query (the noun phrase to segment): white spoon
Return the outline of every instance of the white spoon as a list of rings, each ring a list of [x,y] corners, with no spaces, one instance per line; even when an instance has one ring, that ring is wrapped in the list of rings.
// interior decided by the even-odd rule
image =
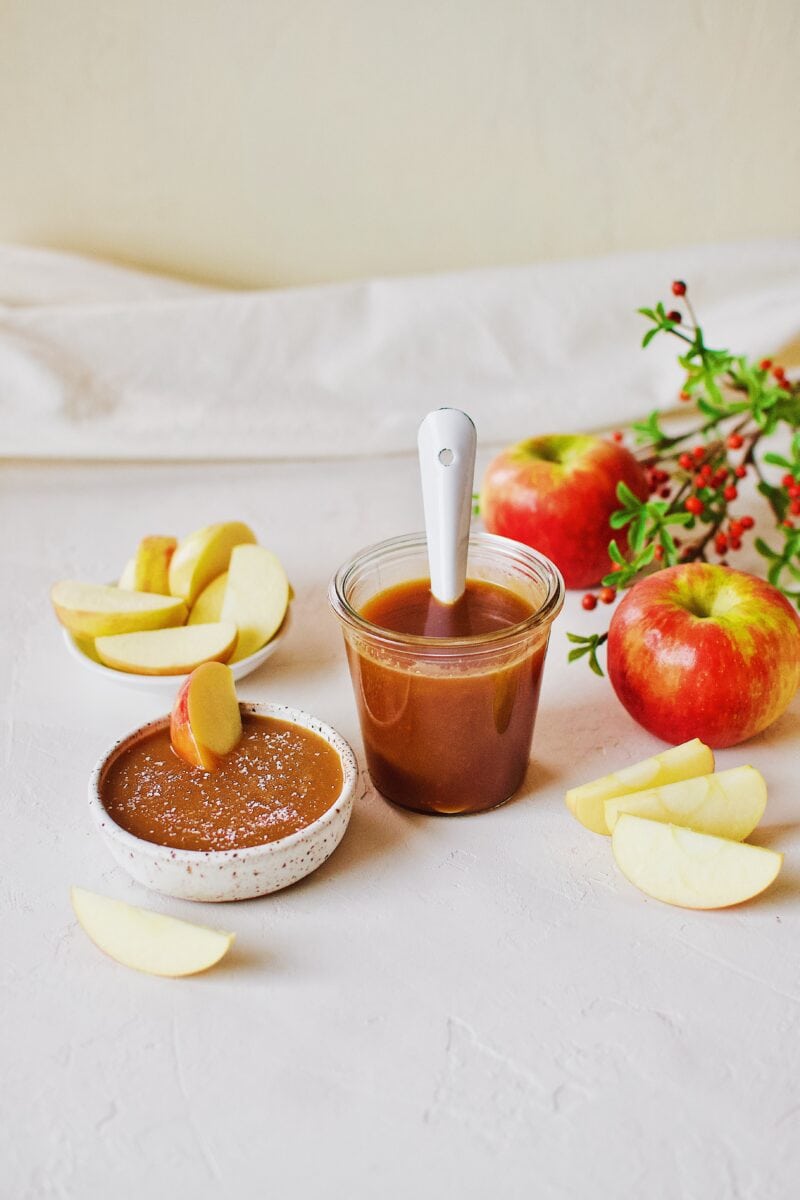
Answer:
[[[473,422],[464,412],[453,408],[442,408],[429,413],[420,424],[418,442],[424,511],[432,595],[443,604],[453,604],[462,596],[465,586],[469,532],[472,507],[472,495],[477,435]]]

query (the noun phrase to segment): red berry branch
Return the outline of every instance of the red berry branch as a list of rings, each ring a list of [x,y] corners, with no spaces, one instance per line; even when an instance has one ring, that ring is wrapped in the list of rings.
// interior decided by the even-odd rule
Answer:
[[[679,399],[695,404],[703,421],[683,433],[671,435],[663,431],[658,410],[632,426],[640,463],[645,467],[650,496],[642,502],[622,483],[616,491],[621,507],[611,517],[612,529],[627,529],[628,553],[623,553],[615,538],[608,547],[613,569],[602,581],[602,590],[583,596],[583,609],[593,610],[599,601],[608,604],[645,574],[680,563],[709,560],[711,554],[724,565],[742,548],[745,536],[756,528],[752,515],[736,512],[739,481],[753,474],[759,492],[766,498],[774,521],[770,542],[757,535],[754,546],[765,560],[766,578],[800,607],[800,506],[800,384],[790,382],[783,367],[766,358],[758,362],[707,346],[689,298],[686,282],[675,280],[671,287],[673,295],[683,300],[687,315],[662,304],[638,310],[650,323],[641,344],[646,348],[655,337],[667,334],[683,344],[678,361],[685,375]],[[566,634],[572,644],[570,662],[585,656],[594,672],[602,674],[596,651],[608,639],[605,633],[588,635]],[[763,451],[763,440],[786,426],[792,432],[788,456]],[[770,480],[770,467],[781,470],[780,480]],[[622,431],[611,434],[615,441],[624,440]]]

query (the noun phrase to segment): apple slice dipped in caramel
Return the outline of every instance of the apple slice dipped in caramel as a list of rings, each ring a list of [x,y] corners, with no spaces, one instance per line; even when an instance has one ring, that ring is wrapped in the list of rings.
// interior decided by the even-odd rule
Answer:
[[[189,764],[207,771],[217,770],[224,757],[234,749],[242,736],[242,723],[233,675],[230,668],[220,663],[205,663],[192,672],[178,692],[170,719],[170,739],[174,751]]]
[[[605,801],[633,793],[712,773],[714,769],[714,759],[712,751],[698,739],[693,739],[621,770],[567,791],[565,799],[567,806],[576,818],[588,829],[603,834],[610,834],[605,815]]]
[[[89,937],[102,951],[121,964],[140,971],[160,976],[177,977],[192,975],[206,970],[218,963],[231,947],[236,935],[198,925],[124,903],[74,886],[71,890],[72,905],[80,924]]]
[[[761,847],[696,832],[689,829],[628,814],[620,814],[612,836],[612,850],[618,866],[629,881],[646,894],[663,902],[692,909],[711,909],[727,907],[744,902],[763,892],[777,877],[783,861],[782,854]]]
[[[756,828],[766,808],[767,790],[763,776],[751,766],[742,766],[714,774],[706,775],[608,800],[604,804],[606,822],[612,834],[620,815],[626,813],[692,829],[696,831],[741,842]]]

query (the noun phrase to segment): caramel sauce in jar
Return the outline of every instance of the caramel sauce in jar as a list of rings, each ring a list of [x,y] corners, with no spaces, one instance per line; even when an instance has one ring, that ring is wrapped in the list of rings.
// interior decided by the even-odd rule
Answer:
[[[459,641],[510,629],[531,617],[535,607],[512,590],[486,580],[468,579],[464,595],[453,605],[443,605],[432,596],[428,579],[415,579],[384,589],[359,606],[360,616],[386,632],[428,639],[423,653],[395,653],[358,637],[345,638],[368,766],[373,783],[385,797],[405,807],[427,813],[454,814],[481,811],[504,803],[523,781],[528,762],[548,633],[524,638],[505,648],[459,656]],[[441,639],[440,655],[434,639]]]
[[[323,815],[337,801],[344,783],[340,757],[329,743],[309,729],[275,718],[244,714],[242,739],[217,770],[209,773],[185,763],[171,747],[168,727],[150,733],[121,752],[110,764],[100,784],[101,800],[113,821],[142,840],[178,849],[204,851],[240,849],[272,842],[302,830]]]

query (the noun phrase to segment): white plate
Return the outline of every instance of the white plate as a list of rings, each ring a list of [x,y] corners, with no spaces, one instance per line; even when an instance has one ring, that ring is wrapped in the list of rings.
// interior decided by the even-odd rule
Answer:
[[[85,668],[97,676],[129,688],[169,693],[174,695],[183,682],[189,677],[185,674],[156,676],[135,674],[108,667],[88,655],[74,636],[67,629],[63,629],[63,635],[69,653]],[[237,662],[229,664],[235,680],[241,679],[254,671],[273,654],[284,638],[289,624],[289,611],[286,616],[278,632],[268,643],[255,653]]]

